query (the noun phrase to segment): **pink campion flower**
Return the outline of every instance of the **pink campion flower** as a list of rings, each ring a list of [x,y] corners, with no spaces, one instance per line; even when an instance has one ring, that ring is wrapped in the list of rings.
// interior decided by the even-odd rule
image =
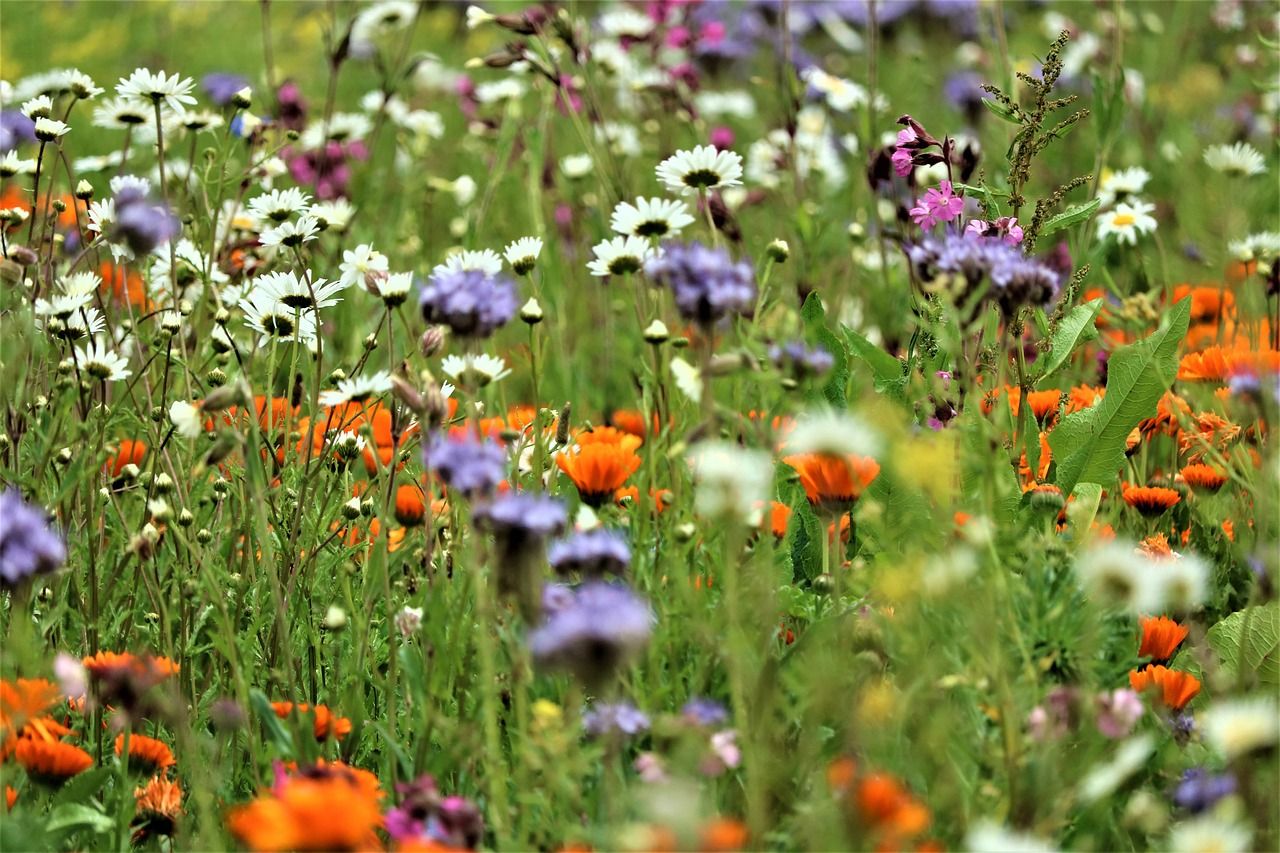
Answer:
[[[1113,691],[1100,693],[1096,698],[1097,715],[1096,722],[1099,732],[1110,739],[1121,739],[1129,735],[1144,712],[1143,700],[1135,691],[1128,689],[1118,689]]]
[[[1016,217],[1001,217],[993,222],[975,219],[970,221],[965,229],[965,235],[981,236],[988,235],[1001,237],[1007,245],[1017,245],[1021,243],[1024,237],[1024,231],[1017,223]]]
[[[720,44],[725,38],[727,31],[724,23],[720,21],[714,20],[704,24],[699,31],[698,38],[701,43],[706,46],[714,46]]]
[[[963,210],[964,201],[962,197],[954,195],[951,181],[943,180],[937,189],[931,188],[909,212],[916,224],[927,231],[938,222],[948,222],[958,217]]]
[[[693,40],[693,35],[689,28],[683,25],[677,25],[669,29],[666,34],[665,41],[666,46],[677,49],[687,47]]]
[[[895,172],[899,177],[904,177],[910,174],[913,167],[913,153],[908,149],[901,147],[896,147],[891,157],[891,162]]]
[[[719,150],[732,149],[735,140],[735,136],[731,128],[724,126],[717,126],[711,130],[709,137],[711,144]]]

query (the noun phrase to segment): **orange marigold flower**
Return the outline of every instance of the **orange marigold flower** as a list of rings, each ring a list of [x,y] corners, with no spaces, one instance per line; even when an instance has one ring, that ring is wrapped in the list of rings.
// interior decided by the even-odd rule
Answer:
[[[1071,413],[1091,407],[1102,400],[1105,396],[1106,391],[1105,387],[1097,387],[1085,385],[1079,385],[1072,388],[1068,393],[1067,412]]]
[[[641,465],[641,458],[634,452],[639,441],[637,437],[619,433],[627,439],[627,444],[596,441],[582,443],[580,435],[578,448],[555,454],[556,465],[567,475],[577,488],[583,502],[593,507],[599,507],[611,498],[614,494]]]
[[[749,835],[746,827],[742,822],[727,818],[716,818],[705,824],[700,831],[700,850],[710,853],[728,853],[745,849],[748,843]]]
[[[1189,453],[1192,462],[1199,461],[1209,447],[1215,447],[1223,451],[1240,437],[1241,427],[1212,412],[1202,412],[1195,415],[1193,429],[1178,431],[1178,444],[1181,451]]]
[[[1172,301],[1176,303],[1189,296],[1191,300],[1190,318],[1192,322],[1206,322],[1216,320],[1221,312],[1230,313],[1234,307],[1235,301],[1234,294],[1223,287],[1210,285],[1193,286],[1189,284],[1180,284],[1174,288]]]
[[[313,715],[314,721],[314,734],[317,741],[323,741],[332,733],[335,739],[340,740],[352,731],[352,724],[349,719],[334,715],[327,706],[321,704],[313,707],[304,703],[296,704],[289,702],[274,702],[272,708],[278,718],[287,719],[296,711],[299,716]]]
[[[144,280],[140,273],[121,265],[117,265],[108,261],[102,263],[99,268],[99,273],[102,280],[100,291],[104,293],[109,292],[117,302],[126,303],[140,310],[147,311],[149,302]]]
[[[771,501],[769,517],[771,533],[779,540],[785,538],[792,511],[790,507],[778,501]]]
[[[1043,391],[1032,391],[1026,396],[1033,415],[1041,427],[1049,425],[1057,420],[1059,409],[1062,399],[1062,392],[1057,390],[1047,390]]]
[[[160,740],[131,732],[128,747],[130,767],[139,769],[143,773],[152,774],[165,770],[176,763],[172,752],[168,746]],[[125,737],[123,733],[115,739],[115,752],[118,757],[123,754]]]
[[[1187,402],[1171,391],[1166,391],[1158,401],[1156,415],[1151,418],[1140,421],[1137,428],[1142,433],[1148,435],[1158,431],[1171,435],[1177,430],[1181,419],[1190,417],[1191,407]]]
[[[1221,529],[1228,540],[1233,542],[1235,541],[1234,522],[1230,519],[1225,519],[1221,525]]]
[[[376,831],[383,823],[378,799],[369,796],[349,774],[326,773],[318,777],[303,775],[289,777],[248,804],[233,809],[228,816],[229,829],[245,847],[257,851],[324,850],[357,850],[378,849],[381,845]]]
[[[643,442],[642,437],[611,426],[600,426],[578,433],[575,437],[575,442],[581,447],[596,444],[604,444],[617,446],[633,451],[637,450]]]
[[[27,721],[40,716],[59,700],[59,689],[54,683],[46,679],[31,679],[19,678],[14,681],[0,680],[0,734],[18,731],[26,725]]]
[[[16,803],[18,798],[18,792],[13,788],[7,785],[5,787],[5,793],[6,809],[12,809]]]
[[[1268,349],[1258,350],[1228,348],[1220,346],[1213,346],[1197,353],[1190,353],[1181,359],[1177,376],[1179,380],[1200,381],[1223,381],[1240,374],[1280,373],[1280,351]]]
[[[1137,550],[1150,559],[1160,560],[1173,558],[1174,554],[1166,536],[1162,534],[1155,534],[1142,540]]]
[[[653,488],[649,493],[651,501],[656,511],[660,513],[666,510],[674,501],[674,493],[667,489]],[[628,486],[618,489],[614,494],[614,500],[617,505],[625,507],[638,504],[640,497],[639,487],[633,486]]]
[[[924,831],[929,825],[931,819],[928,809],[921,804],[893,777],[887,774],[878,773],[867,776],[859,783],[856,795],[856,801],[860,814],[865,822],[897,837],[910,837]]]
[[[1213,493],[1218,491],[1227,481],[1227,476],[1208,464],[1193,463],[1184,467],[1180,472],[1184,481],[1195,490]]]
[[[1161,487],[1140,487],[1128,486],[1123,489],[1122,497],[1126,504],[1136,509],[1145,517],[1156,517],[1167,511],[1181,500],[1179,493],[1172,489]]]
[[[863,492],[876,478],[880,472],[880,466],[874,459],[853,455],[843,456],[819,453],[808,453],[786,456],[782,461],[797,471],[808,500],[815,506],[836,511],[843,511],[860,497]]]
[[[426,507],[422,488],[416,484],[412,483],[399,486],[395,494],[395,518],[401,524],[407,527],[421,524],[425,515]]]
[[[88,769],[93,763],[92,757],[83,749],[59,740],[47,740],[39,738],[20,738],[14,750],[14,757],[33,781],[50,785],[60,785],[68,779]]]
[[[538,407],[530,405],[517,405],[511,407],[508,411],[506,420],[508,428],[516,432],[522,432],[533,424],[537,415]]]
[[[1180,710],[1199,694],[1201,685],[1198,679],[1186,672],[1170,670],[1162,665],[1153,665],[1140,670],[1134,670],[1129,673],[1129,680],[1132,689],[1141,693],[1150,689],[1159,690],[1160,701],[1168,708],[1175,711]]]
[[[1185,639],[1189,632],[1188,628],[1167,617],[1141,618],[1141,628],[1142,634],[1138,653],[1140,657],[1150,656],[1154,662],[1161,663],[1169,660],[1180,643]]]
[[[113,477],[119,476],[126,465],[131,464],[140,465],[148,449],[146,444],[140,440],[126,438],[118,441],[118,449],[116,453],[108,457],[102,469]]]
[[[609,425],[629,434],[639,437],[643,440],[648,433],[645,415],[639,410],[620,409],[612,411],[609,417]],[[656,413],[652,419],[652,431],[655,433],[659,431],[660,425]]]
[[[1020,456],[1019,463],[1019,474],[1023,483],[1024,491],[1047,477],[1052,460],[1052,451],[1046,432],[1039,432],[1039,462],[1037,471],[1032,473],[1025,449]]]
[[[826,780],[829,788],[834,792],[840,793],[849,790],[855,781],[857,766],[856,762],[852,757],[843,756],[835,759],[829,764],[826,770]]]
[[[109,651],[100,651],[96,655],[83,658],[81,663],[88,671],[90,675],[98,679],[104,679],[130,674],[149,676],[158,681],[178,673],[180,669],[179,665],[164,656],[145,655],[137,656],[129,652],[118,653]]]
[[[135,823],[138,827],[133,840],[138,841],[150,836],[172,836],[178,819],[182,813],[183,790],[179,782],[169,780],[160,774],[150,779],[146,785],[135,789],[136,816]]]

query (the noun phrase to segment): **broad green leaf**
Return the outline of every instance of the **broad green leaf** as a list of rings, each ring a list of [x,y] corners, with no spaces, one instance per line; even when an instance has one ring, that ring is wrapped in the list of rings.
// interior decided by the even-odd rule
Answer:
[[[849,368],[849,355],[847,346],[827,325],[824,305],[816,291],[808,296],[802,308],[802,317],[807,333],[829,351],[834,358],[834,365],[822,390],[822,395],[829,404],[840,409],[847,407],[846,389],[850,373]]]
[[[961,183],[955,185],[955,188],[963,192],[972,192],[982,195],[989,209],[994,212],[994,216],[998,218],[1001,214],[999,206],[992,191],[985,185],[974,185]]]
[[[1019,429],[1029,471],[1033,480],[1040,480],[1040,431],[1030,405],[1024,402],[1019,408]]]
[[[1074,307],[1063,316],[1056,331],[1051,338],[1051,348],[1043,358],[1043,365],[1036,379],[1037,385],[1065,364],[1077,346],[1081,343],[1095,339],[1097,335],[1094,323],[1103,303],[1103,298],[1098,298]]]
[[[821,574],[825,531],[809,503],[798,479],[786,479],[780,483],[779,499],[792,509],[788,533],[793,576],[797,581],[804,580],[810,582]]]
[[[842,329],[850,348],[854,354],[871,368],[877,392],[900,396],[906,383],[903,362],[872,343],[856,331],[846,326]]]
[[[73,803],[82,804],[98,793],[107,779],[111,777],[115,771],[113,767],[98,767],[79,774],[67,782],[58,792],[53,800],[54,804]]]
[[[973,506],[984,507],[993,514],[993,520],[1008,523],[1016,514],[1021,496],[1021,489],[1012,466],[1007,463],[1007,456],[991,431],[990,420],[980,416],[975,407],[959,415],[957,427],[963,431],[965,452],[961,454],[963,492]],[[986,500],[989,491],[992,499],[989,507]]]
[[[68,829],[88,828],[97,834],[111,830],[115,825],[114,819],[91,807],[80,803],[65,803],[56,807],[51,813],[45,828],[50,832]]]
[[[1093,214],[1100,207],[1100,200],[1096,198],[1088,202],[1073,206],[1049,219],[1042,227],[1039,233],[1041,238],[1083,221]]]
[[[1100,504],[1102,493],[1102,487],[1095,483],[1083,482],[1077,484],[1072,493],[1071,498],[1067,505],[1067,514],[1072,527],[1077,533],[1077,541],[1081,542],[1088,538],[1088,532],[1092,525]]]
[[[284,756],[293,756],[294,752],[293,738],[271,706],[270,700],[260,690],[252,690],[250,694],[250,703],[256,715],[266,730],[268,737],[276,746]]]
[[[1109,360],[1106,396],[1094,406],[1067,416],[1049,434],[1049,442],[1057,467],[1056,483],[1064,494],[1070,494],[1078,482],[1090,482],[1108,486],[1114,482],[1123,463],[1126,438],[1138,422],[1153,415],[1159,400],[1172,383],[1178,367],[1178,348],[1189,325],[1190,301],[1187,297],[1172,309],[1166,325],[1145,339],[1118,350]]]
[[[1013,124],[1021,124],[1020,120],[1013,110],[993,98],[983,97],[981,102],[987,109],[997,116]]]
[[[1230,614],[1208,630],[1207,639],[1222,663],[1223,669],[1232,674],[1247,678],[1253,672],[1262,683],[1272,685],[1280,684],[1280,601],[1265,605],[1255,606]],[[1241,652],[1247,672],[1241,673]]]

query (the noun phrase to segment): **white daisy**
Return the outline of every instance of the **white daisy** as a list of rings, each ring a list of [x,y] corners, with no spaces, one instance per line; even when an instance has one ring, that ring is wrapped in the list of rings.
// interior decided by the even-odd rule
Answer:
[[[118,354],[107,349],[94,338],[90,338],[86,347],[76,347],[76,364],[83,373],[100,381],[116,381],[128,378],[132,372],[127,365],[127,361]]]
[[[1270,263],[1280,257],[1280,232],[1264,232],[1251,235],[1242,240],[1229,243],[1229,250],[1234,258],[1242,262],[1259,261],[1265,263]]]
[[[204,421],[199,408],[185,401],[178,400],[172,403],[168,411],[169,418],[176,432],[184,438],[193,439],[199,438],[204,432]]]
[[[1204,602],[1208,594],[1209,567],[1204,561],[1191,554],[1176,554],[1174,559],[1162,561],[1157,576],[1162,605],[1148,612],[1160,610],[1185,611],[1194,609]]]
[[[638,130],[632,125],[615,122],[606,122],[595,127],[595,136],[598,141],[607,144],[615,155],[626,157],[638,156],[642,151]]]
[[[308,150],[320,148],[328,141],[346,142],[362,139],[372,131],[372,121],[363,113],[333,113],[327,124],[322,120],[313,123],[306,128],[300,138],[301,147]]]
[[[118,195],[127,190],[134,191],[142,195],[150,195],[152,183],[148,178],[131,174],[123,174],[111,178],[109,184],[112,195]]]
[[[743,119],[752,119],[756,113],[756,104],[750,93],[741,90],[731,91],[703,91],[694,96],[694,105],[704,117],[728,116]]]
[[[824,409],[803,415],[785,441],[788,453],[803,454],[812,453],[839,456],[853,455],[875,457],[880,453],[882,444],[880,437],[871,425],[855,415],[831,409]]]
[[[1248,853],[1255,848],[1251,845],[1253,832],[1247,827],[1238,823],[1228,822],[1212,815],[1208,815],[1176,824],[1171,831],[1167,849],[1174,853]]]
[[[309,214],[304,214],[296,220],[287,221],[263,231],[259,237],[260,244],[264,246],[271,246],[282,245],[290,247],[295,247],[315,239],[319,231],[319,226],[317,220]]]
[[[1151,176],[1146,170],[1140,167],[1134,167],[1105,173],[1100,183],[1098,197],[1101,207],[1106,208],[1118,201],[1140,194],[1145,187]]]
[[[339,231],[344,230],[349,224],[356,210],[345,198],[334,199],[335,200],[317,202],[310,207],[308,211],[323,229]]]
[[[77,272],[65,275],[59,282],[61,293],[67,296],[86,296],[91,297],[100,287],[103,279],[97,273],[89,272]]]
[[[360,107],[368,113],[384,112],[392,121],[399,123],[401,119],[409,110],[408,105],[400,98],[394,94],[389,95],[380,90],[371,90],[360,98]]]
[[[1075,567],[1078,580],[1090,594],[1105,604],[1117,604],[1139,614],[1161,612],[1164,596],[1156,578],[1168,568],[1168,560],[1157,565],[1140,553],[1130,544],[1116,541],[1104,543],[1092,548],[1078,558]]]
[[[504,256],[517,275],[525,275],[533,269],[543,247],[543,241],[536,237],[523,237],[509,244],[504,251]]]
[[[377,282],[377,294],[387,307],[394,307],[404,303],[407,299],[408,295],[412,288],[414,280],[413,274],[409,272],[391,273]]]
[[[482,250],[464,250],[455,252],[447,256],[444,262],[435,266],[433,270],[433,274],[451,271],[479,270],[489,275],[496,275],[502,272],[503,266],[503,260],[495,251],[488,249]]]
[[[121,78],[116,87],[116,94],[123,98],[139,99],[156,103],[163,103],[177,112],[184,112],[187,104],[196,104],[196,99],[189,94],[195,85],[191,78],[182,78],[176,73],[168,78],[163,71],[153,72],[145,68],[138,68],[127,78]]]
[[[239,302],[246,324],[261,335],[260,344],[264,345],[269,341],[294,341],[302,343],[314,350],[317,344],[315,314],[290,308],[264,291],[256,289]]]
[[[595,276],[625,275],[641,270],[646,262],[657,254],[649,240],[641,237],[625,236],[603,241],[593,247],[595,258],[587,264],[590,273]]]
[[[465,207],[473,201],[478,191],[477,182],[470,175],[462,175],[450,183],[448,188],[452,193],[457,204],[461,207]]]
[[[670,369],[676,386],[691,402],[700,403],[703,391],[703,381],[700,370],[681,357],[676,357],[671,360]]]
[[[281,271],[262,275],[255,279],[253,289],[250,293],[250,299],[263,295],[282,304],[291,310],[314,311],[337,304],[342,300],[335,295],[347,287],[340,281],[332,282],[321,279],[312,280],[310,271],[306,272],[305,277],[301,278],[291,271]]]
[[[92,122],[94,126],[109,129],[125,129],[145,124],[154,119],[150,105],[140,100],[124,98],[107,100],[98,105],[94,110]]]
[[[282,190],[274,190],[250,199],[247,204],[249,212],[261,223],[282,222],[293,215],[309,212],[311,197],[296,187]]]
[[[964,842],[964,847],[974,853],[1053,853],[1060,848],[1035,836],[1011,830],[988,820],[983,820],[970,827]]]
[[[64,318],[51,318],[45,321],[42,329],[53,336],[69,342],[84,340],[100,334],[105,329],[105,319],[97,307],[87,306],[79,309]]]
[[[707,518],[733,518],[745,522],[749,521],[767,499],[774,479],[774,468],[771,457],[767,452],[746,449],[734,443],[721,441],[704,441],[693,446],[688,457],[692,465],[696,482],[695,507],[698,513]]]
[[[0,156],[0,178],[11,178],[18,175],[34,174],[36,166],[36,159],[25,159],[19,158],[16,149],[11,149]]]
[[[560,162],[561,171],[570,179],[577,179],[582,178],[591,173],[594,164],[590,155],[584,153],[565,155]],[[31,171],[34,171],[34,161],[31,161]]]
[[[1110,236],[1115,238],[1116,242],[1135,245],[1138,237],[1155,231],[1158,223],[1150,214],[1155,209],[1153,205],[1134,198],[1131,202],[1119,202],[1114,209],[1101,214],[1098,219],[1098,239],[1105,239]]]
[[[1263,155],[1251,145],[1243,142],[1238,142],[1233,145],[1219,145],[1211,146],[1204,151],[1203,160],[1212,169],[1223,174],[1246,177],[1264,173],[1266,169]]]
[[[1122,744],[1111,761],[1094,767],[1081,781],[1079,790],[1081,798],[1086,802],[1094,802],[1113,793],[1140,769],[1144,766],[1155,748],[1155,738],[1148,733],[1135,736]]]
[[[1259,695],[1235,699],[1218,698],[1200,716],[1200,726],[1204,739],[1229,762],[1249,753],[1276,744],[1280,737],[1280,709],[1274,696]]]
[[[22,114],[32,121],[50,116],[52,112],[53,106],[52,100],[48,95],[42,94],[25,102],[21,106],[21,110]]]
[[[612,213],[611,228],[619,234],[659,239],[679,234],[682,229],[695,221],[682,201],[668,199],[639,197],[634,204],[623,202],[619,203]]]
[[[597,22],[598,28],[603,34],[613,37],[628,37],[636,39],[644,39],[653,31],[655,24],[651,17],[637,10],[627,7],[619,7],[602,13]]]
[[[351,402],[363,402],[373,395],[385,393],[392,389],[392,381],[390,373],[386,371],[378,371],[372,374],[339,381],[337,388],[320,392],[319,403],[327,407],[339,406]]]
[[[122,165],[124,151],[116,150],[104,155],[94,155],[78,158],[73,161],[73,171],[78,174],[96,173],[116,170]]]
[[[223,117],[210,110],[200,110],[198,111],[190,111],[181,115],[179,123],[182,128],[193,133],[210,130],[216,130],[224,124]]]
[[[52,295],[50,299],[37,298],[34,305],[34,313],[38,316],[49,316],[64,319],[76,311],[89,305],[92,300],[92,293],[80,293],[76,294],[60,294]]]
[[[359,56],[372,49],[372,43],[382,37],[403,30],[411,24],[417,13],[417,4],[403,0],[388,0],[365,7],[355,18],[351,27],[351,41]]]
[[[442,118],[439,113],[425,110],[413,110],[406,113],[397,120],[398,124],[416,136],[428,139],[441,139],[445,132],[445,126]]]
[[[508,100],[516,100],[521,98],[527,90],[527,84],[521,79],[514,77],[508,77],[497,81],[490,81],[478,84],[475,88],[474,95],[476,101],[482,104],[493,104]]]
[[[812,66],[801,73],[801,79],[810,87],[821,94],[830,108],[839,112],[847,112],[858,107],[865,106],[868,102],[868,94],[865,88],[855,82],[829,74],[816,66]]]
[[[387,273],[389,266],[387,257],[376,250],[369,244],[360,244],[353,250],[343,250],[343,261],[340,265],[341,276],[340,281],[343,287],[348,287],[363,284],[367,275]]]
[[[687,194],[697,191],[741,185],[742,167],[742,158],[733,151],[718,151],[714,146],[702,145],[690,150],[679,150],[656,167],[656,175],[672,192]]]
[[[54,141],[69,132],[71,128],[66,124],[57,120],[42,117],[35,120],[34,125],[34,132],[37,139],[45,142]]]
[[[482,354],[474,355],[468,354],[463,356],[449,355],[442,359],[440,367],[442,372],[456,383],[472,387],[482,387],[505,378],[511,373],[503,359],[497,356]]]
[[[76,98],[83,100],[90,100],[102,94],[105,90],[97,86],[93,78],[77,69],[65,69],[64,86],[66,90],[74,94]]]

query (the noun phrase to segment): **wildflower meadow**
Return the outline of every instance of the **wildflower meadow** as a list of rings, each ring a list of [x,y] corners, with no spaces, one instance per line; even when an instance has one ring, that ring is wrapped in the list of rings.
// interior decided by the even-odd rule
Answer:
[[[215,851],[1273,851],[1280,848],[1280,452],[1280,20],[1275,2],[1018,2],[1010,0],[668,0],[504,2],[212,0],[119,2],[0,2],[0,645],[0,850]]]

